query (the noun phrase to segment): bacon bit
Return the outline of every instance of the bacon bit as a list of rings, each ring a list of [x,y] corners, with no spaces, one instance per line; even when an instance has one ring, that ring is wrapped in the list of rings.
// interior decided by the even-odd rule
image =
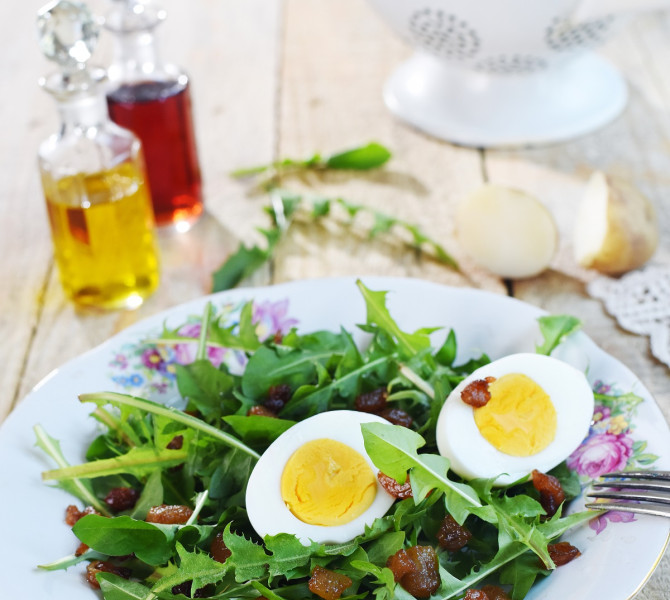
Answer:
[[[223,539],[223,532],[217,532],[210,545],[210,554],[214,560],[220,563],[224,563],[230,557],[232,553],[230,549],[226,545]]]
[[[398,499],[404,499],[413,497],[412,490],[409,481],[409,473],[404,484],[400,484],[393,478],[379,471],[377,474],[377,479],[388,494]]]
[[[325,600],[338,600],[346,588],[352,585],[352,580],[347,576],[317,565],[314,569],[308,583],[309,590],[314,594]]]
[[[96,510],[91,506],[85,507],[83,511],[80,511],[77,506],[73,505],[68,505],[66,509],[65,520],[66,524],[72,527],[78,520],[85,516],[89,514],[101,514]]]
[[[265,407],[274,413],[278,413],[290,399],[292,395],[291,387],[287,384],[276,384],[278,385],[271,386],[268,391],[268,397],[264,403]]]
[[[183,439],[184,441],[183,435],[177,435],[167,444],[166,448],[172,450],[178,450],[182,448],[183,446]]]
[[[260,405],[255,405],[250,408],[247,412],[247,416],[262,416],[276,418],[277,414],[264,406]]]
[[[355,400],[354,405],[357,411],[376,414],[386,408],[387,404],[388,391],[386,387],[381,387],[374,390],[358,395]]]
[[[104,501],[112,512],[116,513],[132,509],[135,505],[139,497],[139,492],[133,488],[125,487],[118,487],[111,489],[104,499]]]
[[[96,574],[102,572],[111,573],[123,578],[129,579],[131,575],[130,569],[118,566],[108,561],[93,561],[87,565],[85,578],[93,589],[100,589],[100,586],[96,578]]]
[[[472,536],[471,532],[463,526],[458,524],[451,515],[447,515],[444,519],[436,536],[440,546],[450,552],[455,552],[463,548],[468,542]]]
[[[439,567],[437,555],[433,547],[429,546],[413,546],[405,550],[401,550],[387,560],[387,565],[393,571],[393,565],[398,568],[397,574],[394,570],[394,579],[399,575],[399,582],[404,589],[416,598],[428,598],[437,590],[440,584]],[[410,565],[406,558],[414,564],[412,570],[403,573]]]
[[[461,398],[463,402],[475,408],[481,407],[487,404],[491,397],[489,390],[489,384],[494,382],[496,378],[488,376],[485,379],[475,380],[469,383],[461,392]]]
[[[193,514],[193,509],[183,505],[164,505],[154,506],[150,508],[146,517],[145,521],[150,523],[169,524],[185,524]]]
[[[581,555],[581,552],[567,541],[563,541],[557,543],[548,545],[548,551],[550,556],[557,568],[570,562],[574,559]]]
[[[413,422],[412,417],[405,411],[401,409],[397,408],[387,408],[378,414],[393,424],[405,427],[410,428]]]
[[[557,511],[562,502],[565,500],[565,494],[560,482],[556,477],[543,473],[537,470],[532,470],[532,482],[534,487],[540,494],[540,502],[548,517],[552,517]]]

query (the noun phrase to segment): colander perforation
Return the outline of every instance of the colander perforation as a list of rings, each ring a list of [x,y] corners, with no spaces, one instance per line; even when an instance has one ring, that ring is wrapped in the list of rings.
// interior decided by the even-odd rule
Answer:
[[[547,62],[542,58],[530,55],[514,54],[506,54],[488,57],[476,63],[474,68],[479,71],[500,74],[518,74],[535,72],[547,68]]]
[[[610,15],[602,18],[574,24],[564,17],[555,17],[545,31],[545,41],[552,50],[560,52],[569,51],[579,48],[592,47],[601,44],[610,33],[611,25],[615,22],[615,17]]]
[[[477,32],[464,20],[460,19],[457,15],[429,8],[416,10],[410,17],[408,29],[414,43],[421,48],[441,58],[457,60],[463,60],[471,58],[479,51],[481,43]]]

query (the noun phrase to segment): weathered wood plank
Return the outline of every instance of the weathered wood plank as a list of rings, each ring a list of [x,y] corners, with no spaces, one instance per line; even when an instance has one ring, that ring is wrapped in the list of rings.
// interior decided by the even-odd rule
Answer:
[[[0,54],[0,71],[3,75],[6,101],[0,104],[0,124],[4,133],[0,138],[0,244],[0,291],[0,364],[4,365],[0,372],[0,422],[8,414],[24,375],[26,357],[32,348],[34,331],[39,319],[45,283],[51,266],[51,249],[44,205],[39,189],[36,155],[38,145],[47,134],[52,123],[46,115],[53,108],[51,101],[37,86],[38,77],[43,73],[45,61],[40,57],[34,34],[36,1],[25,2],[19,12],[11,3],[0,6],[0,36],[3,40],[5,51]]]
[[[504,288],[498,279],[471,268],[453,241],[451,218],[454,203],[482,179],[480,153],[440,142],[423,135],[398,122],[384,106],[381,95],[383,83],[392,71],[411,52],[385,26],[366,4],[355,0],[347,0],[334,3],[315,3],[308,0],[288,0],[282,80],[280,154],[284,156],[308,156],[317,151],[326,153],[376,140],[390,147],[395,156],[383,172],[361,175],[344,174],[310,179],[311,193],[331,197],[343,196],[348,200],[419,225],[425,233],[443,243],[467,269],[470,279],[433,262],[420,259],[416,253],[392,243],[371,242],[341,230],[327,234],[323,227],[301,226],[281,247],[275,263],[275,277],[277,281],[324,275],[379,274],[421,277],[455,285],[474,284],[504,293]],[[304,182],[287,182],[310,192]]]

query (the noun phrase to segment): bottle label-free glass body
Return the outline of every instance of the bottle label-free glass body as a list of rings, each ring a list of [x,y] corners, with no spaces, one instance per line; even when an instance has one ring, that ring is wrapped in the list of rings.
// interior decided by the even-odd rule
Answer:
[[[158,256],[150,198],[141,173],[134,162],[126,162],[110,169],[94,173],[83,173],[54,180],[44,172],[42,178],[60,278],[66,294],[77,304],[111,309],[127,307],[134,308],[157,287],[159,280]]]
[[[110,118],[119,125],[133,131],[141,141],[144,151],[148,178],[156,221],[160,225],[194,221],[203,211],[200,172],[193,126],[190,92],[187,77],[167,81],[146,81],[124,84],[108,94],[107,99]]]

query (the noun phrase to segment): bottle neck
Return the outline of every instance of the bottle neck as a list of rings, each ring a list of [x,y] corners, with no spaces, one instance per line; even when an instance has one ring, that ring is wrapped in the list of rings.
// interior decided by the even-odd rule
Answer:
[[[97,129],[103,126],[109,120],[106,101],[103,95],[99,94],[94,94],[72,98],[58,99],[58,109],[61,120],[61,133],[78,132],[85,133],[92,129]]]
[[[132,82],[150,79],[160,76],[162,69],[153,31],[143,31],[116,32],[114,47],[114,61],[109,69],[108,74],[111,81],[128,81]]]

